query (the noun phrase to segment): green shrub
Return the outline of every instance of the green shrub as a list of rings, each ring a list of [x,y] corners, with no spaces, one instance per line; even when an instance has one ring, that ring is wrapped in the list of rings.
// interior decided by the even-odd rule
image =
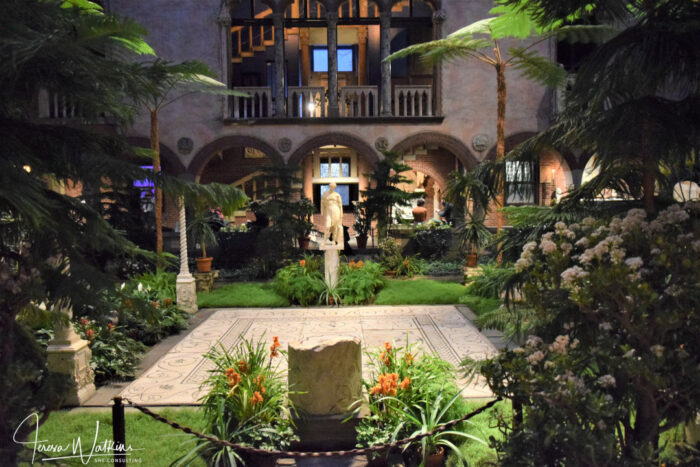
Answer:
[[[405,256],[396,269],[396,277],[413,277],[417,275],[421,274],[424,267],[424,261],[419,258],[415,256]]]
[[[95,374],[95,381],[98,385],[115,380],[123,381],[133,379],[138,365],[143,354],[146,350],[146,346],[140,342],[133,339],[126,335],[122,326],[116,326],[111,323],[100,323],[83,317],[75,325],[76,330],[82,338],[88,341],[92,353],[91,366]]]
[[[362,261],[356,262],[352,261],[348,264],[342,264],[340,270],[340,293],[343,298],[343,303],[348,305],[368,303],[373,299],[377,290],[383,286],[384,282],[382,275],[383,269],[379,263],[368,261],[364,262]]]
[[[456,261],[452,262],[448,261],[433,261],[424,263],[421,274],[434,276],[457,275],[463,275],[464,261]]]
[[[499,265],[493,261],[480,266],[478,274],[470,278],[467,287],[467,291],[469,294],[487,298],[500,298],[505,291],[507,285],[514,275],[515,271],[511,265]]]
[[[445,256],[450,250],[452,239],[452,230],[450,225],[445,223],[435,224],[437,223],[430,223],[417,225],[412,236],[412,246],[415,253],[426,259],[432,260],[436,260]]]
[[[307,257],[296,263],[292,263],[278,270],[273,283],[274,290],[280,295],[287,298],[291,303],[306,306],[318,303],[320,296],[324,289],[324,281],[322,272],[320,270],[320,260],[313,257]]]

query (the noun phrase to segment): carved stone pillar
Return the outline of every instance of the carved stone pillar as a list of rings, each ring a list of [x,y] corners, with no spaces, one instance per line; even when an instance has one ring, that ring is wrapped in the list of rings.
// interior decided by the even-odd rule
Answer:
[[[357,31],[358,43],[358,85],[365,85],[367,81],[367,46],[368,28],[365,26],[359,26]]]
[[[198,309],[197,305],[196,284],[195,278],[190,274],[188,266],[186,213],[183,199],[179,199],[180,251],[180,271],[176,279],[176,299],[179,307],[189,313],[196,313]]]
[[[328,56],[328,117],[339,117],[338,92],[338,74],[337,51],[337,29],[338,15],[337,11],[327,11],[327,34]]]
[[[275,75],[275,117],[286,117],[285,106],[284,71],[285,67],[284,60],[284,22],[283,11],[273,13],[274,39]]]
[[[91,352],[88,341],[82,339],[76,334],[70,321],[72,310],[65,307],[62,311],[68,315],[69,323],[65,326],[56,326],[54,338],[49,343],[47,350],[47,366],[52,371],[69,375],[71,384],[65,404],[69,406],[78,406],[86,402],[97,391],[94,382],[94,373],[90,366]]]
[[[224,2],[217,18],[217,22],[219,29],[219,35],[220,77],[220,81],[228,86],[231,86],[231,57],[230,53],[231,47],[231,16],[226,2]],[[222,115],[224,119],[231,117],[230,116],[229,96],[221,96],[222,108]]]
[[[302,86],[308,86],[311,68],[310,59],[309,42],[310,36],[310,32],[308,28],[299,28],[299,32],[301,53],[301,82]]]
[[[433,68],[433,86],[434,90],[433,95],[434,101],[433,108],[436,115],[442,115],[442,67],[437,63]],[[433,25],[432,36],[434,41],[442,38],[442,30],[444,22],[446,18],[446,14],[444,10],[438,10],[433,13],[432,21]]]
[[[392,116],[391,99],[391,63],[385,60],[390,54],[390,39],[391,17],[391,10],[388,9],[380,11],[380,50],[381,72],[381,84],[380,88],[381,96],[381,116]]]

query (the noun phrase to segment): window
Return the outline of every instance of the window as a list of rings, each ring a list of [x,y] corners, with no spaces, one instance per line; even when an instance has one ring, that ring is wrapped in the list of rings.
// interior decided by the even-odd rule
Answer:
[[[354,72],[354,51],[352,46],[337,46],[337,54],[338,72]],[[312,68],[314,72],[328,72],[328,48],[324,46],[325,47],[312,47]]]
[[[532,162],[518,161],[506,161],[505,192],[505,204],[533,204],[536,202],[535,193],[534,167]]]
[[[349,157],[321,157],[319,165],[320,178],[327,178],[350,177],[350,166],[351,162]]]

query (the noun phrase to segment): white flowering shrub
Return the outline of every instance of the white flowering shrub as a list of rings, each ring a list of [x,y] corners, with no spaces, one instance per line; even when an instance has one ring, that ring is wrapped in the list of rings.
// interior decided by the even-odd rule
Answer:
[[[481,369],[494,393],[523,406],[522,417],[500,421],[508,436],[496,443],[503,465],[645,465],[660,462],[659,434],[695,417],[700,405],[700,204],[681,206],[673,205],[650,220],[643,210],[631,209],[625,217],[602,222],[589,218],[578,224],[557,223],[554,231],[544,234],[539,241],[526,244],[515,268],[523,280],[522,294],[534,317],[532,334],[521,347],[503,352],[484,364]]]

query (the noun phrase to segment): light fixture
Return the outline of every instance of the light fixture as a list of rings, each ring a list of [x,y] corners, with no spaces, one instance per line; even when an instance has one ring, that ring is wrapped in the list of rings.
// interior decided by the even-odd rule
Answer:
[[[27,173],[31,173],[32,169],[30,165],[24,165],[23,168]]]
[[[556,170],[553,167],[551,170],[551,183],[554,184],[554,182],[555,178],[554,178]]]
[[[314,114],[316,109],[316,106],[314,102],[309,102],[307,105],[307,109],[310,114]]]

